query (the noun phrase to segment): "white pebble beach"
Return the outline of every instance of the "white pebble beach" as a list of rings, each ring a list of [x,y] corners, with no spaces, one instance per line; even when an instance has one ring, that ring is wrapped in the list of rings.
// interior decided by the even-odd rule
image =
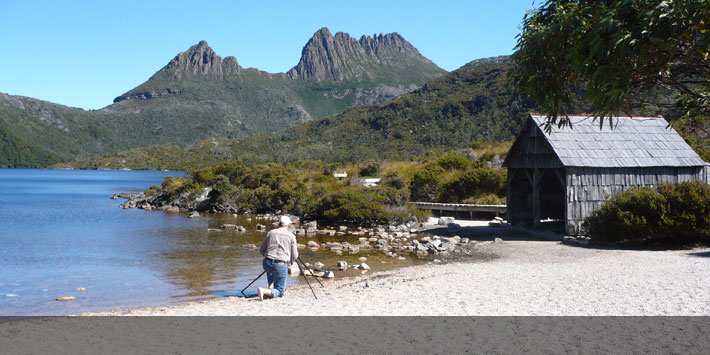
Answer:
[[[324,289],[313,281],[317,301],[307,286],[288,287],[285,297],[261,301],[234,297],[204,300],[167,307],[119,310],[94,314],[99,315],[253,316],[300,315],[424,316],[437,315],[465,316],[532,315],[601,316],[710,315],[710,248],[697,248],[690,250],[625,250],[572,246],[556,241],[510,241],[481,243],[481,251],[495,255],[493,259],[482,261],[463,261],[415,266],[353,278],[325,282]]]

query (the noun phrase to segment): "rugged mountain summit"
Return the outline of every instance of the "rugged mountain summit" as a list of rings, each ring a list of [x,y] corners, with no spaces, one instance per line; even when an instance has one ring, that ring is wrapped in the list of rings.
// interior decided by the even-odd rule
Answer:
[[[204,40],[191,47],[186,51],[179,54],[168,63],[156,76],[164,72],[171,75],[176,79],[180,79],[184,75],[208,74],[217,75],[221,75],[236,74],[242,69],[239,65],[237,60],[234,56],[229,56],[223,59],[215,53],[213,49]]]
[[[168,87],[172,84],[191,77],[202,75],[214,76],[213,80],[222,77],[237,74],[242,70],[236,58],[232,56],[227,57],[223,59],[204,40],[192,46],[187,50],[178,54],[164,67],[157,72],[144,84],[114,99],[114,103],[126,100],[134,99],[149,99],[174,94],[180,94],[184,92],[184,88],[174,87]],[[149,85],[157,81],[161,85]]]
[[[328,28],[322,28],[313,35],[304,48],[299,63],[287,73],[290,78],[308,80],[341,82],[347,80],[377,80],[387,75],[387,71],[404,69],[411,70],[417,70],[425,72],[436,71],[437,67],[400,35],[395,33],[370,37],[362,36],[358,41],[345,33],[339,32],[333,36]]]

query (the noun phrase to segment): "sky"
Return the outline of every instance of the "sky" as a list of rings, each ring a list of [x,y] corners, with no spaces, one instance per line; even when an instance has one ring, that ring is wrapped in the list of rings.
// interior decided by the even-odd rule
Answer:
[[[328,27],[332,33],[345,32],[356,38],[365,35],[398,32],[424,55],[445,70],[452,71],[475,59],[512,53],[525,11],[540,5],[532,0],[390,1],[382,0],[337,1],[295,1],[193,1],[132,0],[118,1],[66,1],[0,0],[0,92],[36,98],[69,106],[87,109],[99,109],[112,103],[114,98],[146,81],[176,55],[202,40],[206,40],[216,53],[222,57],[235,56],[241,66],[257,68],[272,73],[285,72],[298,63],[304,45],[319,28]]]

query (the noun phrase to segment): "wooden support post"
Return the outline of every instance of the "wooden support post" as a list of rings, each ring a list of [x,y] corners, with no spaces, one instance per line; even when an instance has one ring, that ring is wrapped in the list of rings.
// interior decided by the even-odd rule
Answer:
[[[507,207],[506,212],[506,218],[508,222],[512,225],[518,222],[515,217],[513,210],[513,185],[512,183],[517,170],[514,169],[508,169],[507,172],[506,193],[507,191],[506,202]],[[498,216],[498,213],[495,214]]]
[[[533,209],[533,226],[540,226],[541,213],[540,192],[540,183],[544,174],[542,170],[537,168],[533,170],[533,174],[532,178],[533,182],[532,187],[533,201],[532,211]]]
[[[566,187],[566,181],[564,173],[565,172],[561,169],[555,169],[554,171],[560,182],[562,187]]]

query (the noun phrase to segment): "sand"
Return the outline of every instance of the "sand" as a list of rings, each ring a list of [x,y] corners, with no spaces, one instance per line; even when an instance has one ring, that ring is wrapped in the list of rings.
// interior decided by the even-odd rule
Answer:
[[[262,301],[232,297],[206,300],[168,307],[110,311],[94,315],[164,315],[187,316],[228,315],[232,316],[311,315],[414,315],[423,316],[436,315],[552,315],[591,316],[710,315],[710,248],[658,251],[614,250],[573,246],[556,241],[510,240],[501,242],[481,242],[480,250],[495,257],[485,261],[474,260],[415,266],[354,278],[326,282],[324,289],[316,284],[314,288],[318,297],[316,301],[307,286],[289,287],[284,298]]]
[[[325,288],[315,287],[319,298],[315,300],[307,286],[288,288],[286,297],[267,301],[229,297],[158,308],[112,311],[95,315],[255,316],[292,315],[356,316],[361,315],[595,315],[710,315],[710,248],[668,251],[611,250],[566,245],[558,241],[519,240],[480,243],[480,251],[491,256],[484,259],[415,266],[327,283]],[[707,317],[251,317],[246,321],[240,317],[57,317],[0,320],[0,339],[5,353],[42,353],[65,354],[90,353],[291,353],[298,354],[329,353],[561,353],[636,353],[708,354],[710,322]]]

